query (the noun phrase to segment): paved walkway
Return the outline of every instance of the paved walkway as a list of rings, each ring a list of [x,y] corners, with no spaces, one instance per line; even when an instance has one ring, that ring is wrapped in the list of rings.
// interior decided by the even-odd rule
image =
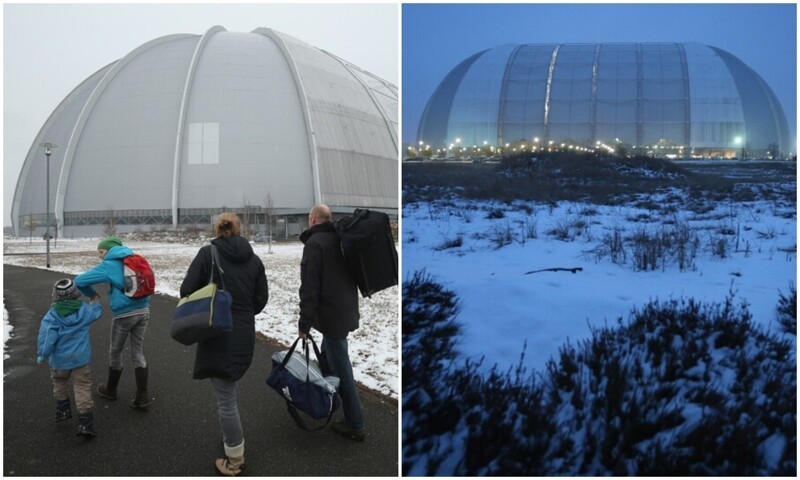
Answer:
[[[153,402],[147,411],[135,410],[128,405],[136,390],[128,347],[123,356],[125,367],[118,391],[120,399],[111,403],[94,394],[97,437],[89,441],[75,435],[75,422],[52,423],[55,407],[48,365],[36,365],[36,342],[40,320],[49,307],[52,285],[65,274],[3,265],[3,300],[14,330],[5,350],[9,358],[4,360],[3,407],[3,475],[11,476],[214,476],[213,459],[223,455],[222,436],[217,418],[215,401],[210,382],[193,380],[191,376],[195,346],[186,347],[171,339],[168,333],[169,323],[176,299],[156,294],[151,301],[151,317],[145,338],[145,353],[150,369],[150,391]],[[341,437],[328,428],[318,432],[306,432],[296,426],[286,410],[284,401],[264,383],[271,366],[270,357],[279,346],[257,341],[252,365],[239,384],[240,407],[246,443],[246,476],[398,476],[398,407],[396,401],[389,401],[362,389],[361,396],[367,430],[366,442],[357,442]],[[104,294],[104,317],[92,327],[93,363],[93,390],[107,375],[110,315]]]

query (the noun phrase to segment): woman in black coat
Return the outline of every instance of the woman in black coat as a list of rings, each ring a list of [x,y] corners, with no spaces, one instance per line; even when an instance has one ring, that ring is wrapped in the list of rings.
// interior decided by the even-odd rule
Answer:
[[[195,379],[211,378],[217,400],[218,413],[223,435],[224,447],[227,459],[216,459],[215,465],[222,475],[237,476],[244,468],[244,438],[238,410],[236,383],[250,367],[255,343],[255,315],[263,310],[268,300],[268,285],[263,263],[255,253],[247,240],[241,237],[241,226],[239,218],[234,213],[223,213],[218,218],[215,228],[218,237],[211,241],[218,251],[225,286],[232,297],[233,331],[201,342],[197,346],[193,375]],[[184,297],[206,285],[211,274],[212,262],[211,246],[203,246],[191,264],[180,289],[180,296]],[[214,271],[213,280],[220,287],[219,271]]]

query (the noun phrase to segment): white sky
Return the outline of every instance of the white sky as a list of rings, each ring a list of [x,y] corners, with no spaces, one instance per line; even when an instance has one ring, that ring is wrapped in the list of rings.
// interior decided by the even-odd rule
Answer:
[[[249,32],[260,27],[271,28],[334,54],[398,86],[399,79],[399,3],[361,4],[62,4],[11,4],[3,3],[3,226],[9,226],[11,205],[18,176],[27,153],[39,130],[54,109],[83,80],[106,65],[121,58],[142,44],[159,37],[177,33],[202,34],[212,26],[219,25],[232,32]]]

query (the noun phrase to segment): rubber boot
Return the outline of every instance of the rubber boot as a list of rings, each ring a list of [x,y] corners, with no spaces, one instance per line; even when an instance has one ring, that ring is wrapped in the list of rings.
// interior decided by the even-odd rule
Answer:
[[[93,438],[96,434],[96,433],[93,427],[93,411],[87,411],[89,412],[79,413],[78,420],[78,424],[77,428],[76,435],[85,437],[89,438]]]
[[[135,376],[137,391],[134,400],[130,403],[131,407],[143,409],[150,405],[151,403],[148,392],[148,367],[135,367]]]
[[[109,367],[108,374],[108,383],[100,383],[97,388],[97,391],[100,396],[108,400],[117,400],[117,387],[122,373],[122,369],[117,370]]]
[[[70,399],[68,398],[63,400],[57,400],[57,407],[55,417],[55,421],[56,423],[67,420],[72,418],[71,411],[70,403]]]
[[[240,445],[233,447],[229,447],[223,443],[225,452],[227,458],[217,459],[215,461],[215,465],[219,474],[226,476],[238,476],[244,469],[244,439]]]

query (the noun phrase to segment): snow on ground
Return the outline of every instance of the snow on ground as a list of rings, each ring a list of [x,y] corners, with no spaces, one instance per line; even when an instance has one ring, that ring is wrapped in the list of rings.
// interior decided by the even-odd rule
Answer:
[[[787,294],[796,281],[796,221],[793,214],[788,214],[769,202],[736,203],[720,202],[713,211],[701,214],[678,210],[671,219],[660,218],[658,213],[629,206],[604,206],[562,202],[552,205],[474,201],[454,197],[430,202],[403,205],[403,269],[406,280],[416,270],[425,269],[436,281],[458,294],[463,332],[458,348],[463,357],[478,359],[485,355],[484,369],[496,363],[502,367],[517,365],[526,341],[525,366],[541,371],[566,340],[590,339],[592,326],[614,325],[619,317],[627,319],[631,310],[655,299],[666,300],[692,297],[703,302],[722,302],[732,290],[738,303],[746,299],[755,322],[777,330],[776,311],[780,292]],[[599,245],[616,230],[629,236],[644,228],[655,231],[667,222],[689,224],[700,242],[694,266],[682,272],[674,261],[654,271],[635,271],[630,254],[625,264],[613,263],[608,256],[596,254]],[[552,267],[583,268],[581,272],[525,272]],[[725,258],[712,252],[722,237],[727,243]],[[563,240],[547,232],[564,232]],[[499,249],[504,237],[514,239]]]
[[[9,322],[9,317],[7,311],[4,306],[3,311],[3,334],[4,354],[4,358],[8,358],[8,356],[5,352],[5,348],[8,341],[12,335],[13,326]]]
[[[360,298],[361,323],[359,329],[349,335],[350,352],[356,380],[371,389],[396,399],[399,395],[399,287],[392,287],[367,298]],[[253,244],[255,252],[264,262],[269,284],[269,301],[265,310],[256,316],[256,330],[288,347],[296,339],[299,310],[300,263],[303,245],[299,242],[273,244],[271,254],[266,244]],[[157,292],[178,298],[180,285],[190,264],[202,244],[190,245],[172,243],[125,241],[126,245],[147,258],[156,275]],[[99,263],[96,251],[97,238],[91,239],[58,239],[57,246],[51,241],[51,269],[73,275],[79,274]],[[3,264],[45,268],[45,256],[39,254],[45,251],[45,241],[20,238],[3,240]],[[38,255],[12,255],[21,253],[35,253]],[[160,319],[167,322],[171,319]]]

